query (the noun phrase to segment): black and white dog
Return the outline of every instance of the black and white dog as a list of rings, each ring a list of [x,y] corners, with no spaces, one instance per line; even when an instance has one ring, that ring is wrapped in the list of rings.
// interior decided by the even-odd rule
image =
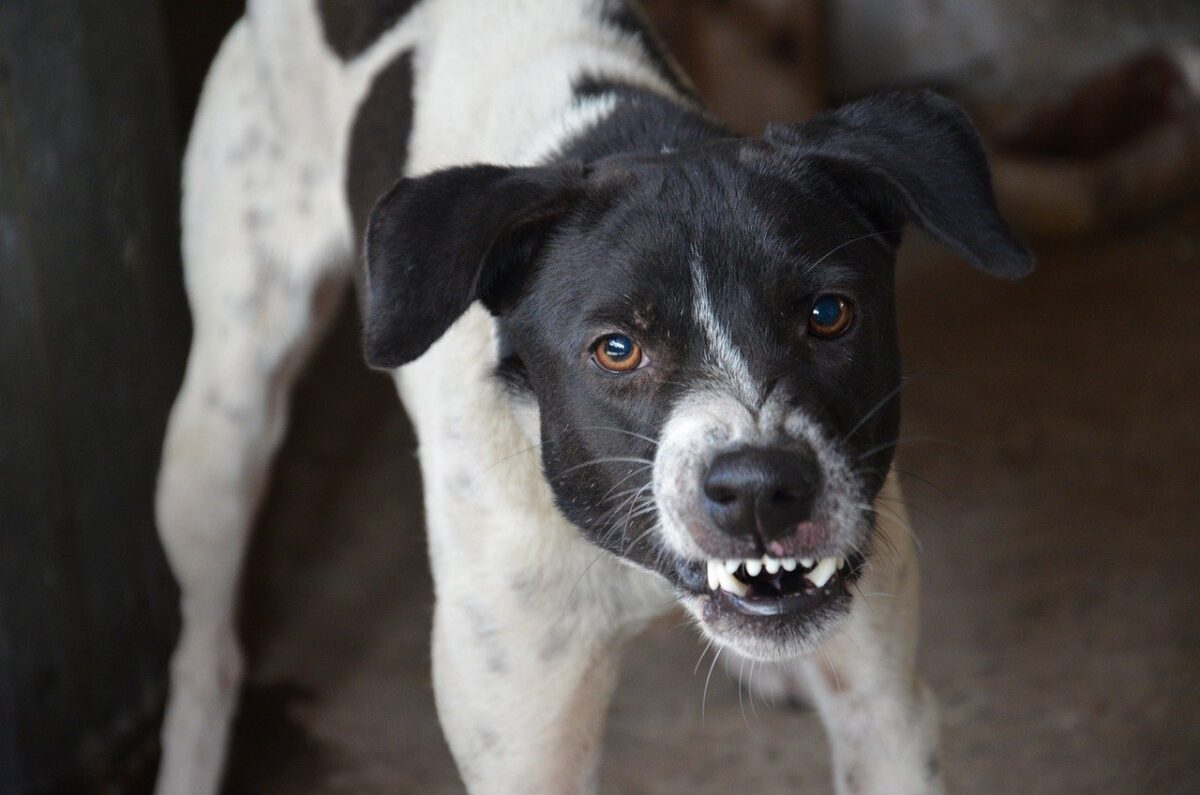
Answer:
[[[995,211],[985,157],[967,117],[951,103],[929,93],[881,96],[749,139],[736,138],[710,116],[626,0],[249,0],[247,14],[229,34],[207,80],[185,163],[184,253],[195,335],[185,382],[169,423],[157,503],[162,539],[182,589],[183,632],[175,655],[158,791],[163,795],[209,795],[217,790],[242,669],[233,623],[237,581],[250,526],[286,423],[289,388],[362,257],[367,361],[393,374],[419,437],[436,597],[432,667],[440,719],[463,778],[472,794],[593,792],[601,729],[624,642],[675,601],[725,653],[767,663],[779,690],[805,690],[828,724],[839,792],[940,792],[935,703],[915,674],[917,568],[910,537],[875,500],[896,494],[889,472],[899,419],[900,370],[893,303],[893,266],[902,226],[909,220],[982,270],[1006,278],[1025,274],[1032,262]],[[891,595],[867,606],[859,592]]]

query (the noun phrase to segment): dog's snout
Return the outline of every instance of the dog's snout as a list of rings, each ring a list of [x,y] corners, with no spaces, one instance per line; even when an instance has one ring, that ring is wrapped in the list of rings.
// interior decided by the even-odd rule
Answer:
[[[747,448],[723,453],[714,459],[705,476],[703,490],[708,509],[717,528],[728,535],[739,536],[759,535],[765,542],[793,532],[798,524],[809,519],[821,484],[820,468],[815,456],[810,452],[769,448]]]

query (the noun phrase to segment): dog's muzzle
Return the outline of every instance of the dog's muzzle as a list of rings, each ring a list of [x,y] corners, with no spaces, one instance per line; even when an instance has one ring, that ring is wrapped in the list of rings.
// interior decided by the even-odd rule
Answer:
[[[700,519],[689,528],[696,544],[710,556],[706,561],[693,563],[702,573],[710,600],[725,609],[748,616],[784,616],[815,611],[830,600],[847,595],[847,585],[856,578],[863,563],[862,556],[829,552],[837,548],[827,522],[819,514],[818,503],[825,484],[819,459],[811,447],[803,443],[784,446],[746,446],[727,450],[715,456],[708,466],[697,498],[701,504],[695,514]],[[693,583],[700,579],[693,568]]]

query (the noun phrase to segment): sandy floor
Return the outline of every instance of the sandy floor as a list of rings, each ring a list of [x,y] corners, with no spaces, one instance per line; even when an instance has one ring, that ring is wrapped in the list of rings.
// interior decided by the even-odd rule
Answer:
[[[916,530],[923,543],[922,669],[942,702],[946,767],[954,790],[973,793],[1200,793],[1200,340],[1200,211],[1192,209],[1152,229],[1039,250],[1040,271],[1022,284],[996,284],[918,240],[906,246],[899,285],[906,372],[915,375],[905,395],[905,437],[937,437],[899,448]],[[432,705],[427,644],[431,606],[411,436],[386,379],[364,371],[358,361],[352,320],[345,320],[319,356],[304,387],[248,572],[245,632],[252,656],[251,679],[236,737],[228,791],[240,793],[461,793]],[[603,772],[606,793],[830,792],[826,745],[816,715],[740,701],[736,682],[716,674],[701,718],[704,673],[691,673],[702,648],[678,616],[670,616],[633,648],[610,720]]]

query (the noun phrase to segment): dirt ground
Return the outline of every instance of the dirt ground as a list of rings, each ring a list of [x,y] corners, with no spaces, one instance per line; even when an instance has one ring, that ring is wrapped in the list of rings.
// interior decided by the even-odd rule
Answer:
[[[968,793],[1200,793],[1200,336],[1200,208],[1191,208],[1152,227],[1066,244],[1036,246],[1040,268],[1030,280],[1009,284],[991,281],[919,238],[905,244],[898,291],[906,371],[913,377],[904,395],[906,443],[898,449],[915,530],[924,546],[921,669],[941,700],[946,770],[953,791]],[[247,573],[245,631],[252,662],[227,788],[231,793],[458,793],[462,791],[435,718],[428,661],[431,601],[412,437],[387,378],[364,371],[358,356],[353,319],[348,314],[319,354],[303,387]],[[610,718],[602,779],[610,793],[817,793],[831,791],[827,748],[817,716],[740,699],[735,681],[715,674],[701,718],[705,670],[692,674],[702,646],[678,614],[650,630],[631,650]]]

